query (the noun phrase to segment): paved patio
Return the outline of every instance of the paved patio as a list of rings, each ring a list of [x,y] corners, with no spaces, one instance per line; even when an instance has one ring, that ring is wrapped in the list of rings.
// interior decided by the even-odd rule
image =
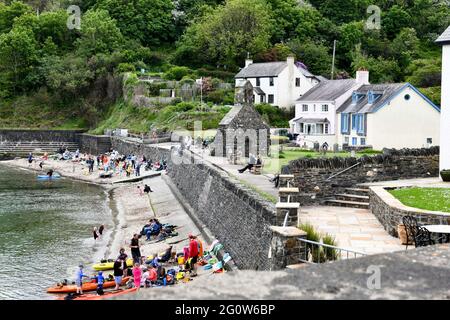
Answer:
[[[376,218],[369,210],[352,208],[327,206],[317,206],[313,207],[300,207],[299,223],[310,222],[319,232],[328,233],[335,236],[337,242],[337,246],[352,250],[370,254],[399,251],[400,250],[405,250],[405,246],[401,245],[399,239],[391,236],[386,232]]]

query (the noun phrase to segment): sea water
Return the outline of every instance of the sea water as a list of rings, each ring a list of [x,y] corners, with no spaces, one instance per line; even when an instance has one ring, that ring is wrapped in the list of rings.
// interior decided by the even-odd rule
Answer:
[[[110,240],[113,221],[108,194],[102,187],[62,178],[51,181],[37,181],[37,173],[7,167],[0,164],[0,299],[53,299],[55,295],[46,294],[46,289],[64,279],[73,280],[79,263],[85,264],[85,271],[92,276],[91,264],[104,256],[106,247]],[[94,242],[92,230],[102,224],[105,224],[105,234]]]

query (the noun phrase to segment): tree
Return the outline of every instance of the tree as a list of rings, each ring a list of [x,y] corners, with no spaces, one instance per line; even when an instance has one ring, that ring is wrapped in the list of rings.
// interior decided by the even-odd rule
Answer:
[[[15,28],[8,32],[0,35],[0,87],[3,87],[3,95],[13,94],[14,95],[19,92],[24,92],[30,87],[30,83],[27,81],[27,77],[31,72],[37,61],[37,44],[31,31],[25,28]]]
[[[170,41],[174,39],[174,28],[172,14],[174,7],[172,0],[135,0],[131,1],[117,0],[98,0],[95,8],[100,9],[107,10],[112,18],[116,20],[117,24],[123,35],[130,38],[137,39],[144,45],[158,45]]]
[[[78,52],[86,56],[94,55],[100,53],[111,53],[121,47],[124,40],[122,35],[114,20],[109,15],[107,11],[103,10],[90,10],[82,17],[81,35],[77,42],[78,48]]]
[[[399,6],[394,4],[387,13],[383,14],[381,22],[382,24],[382,29],[388,37],[390,39],[394,38],[395,36],[401,29],[409,26],[411,21],[411,17],[408,12]]]
[[[320,43],[315,43],[310,40],[303,41],[299,39],[295,39],[287,43],[298,60],[302,62],[307,66],[309,71],[317,75],[322,75],[328,77],[331,72],[331,68],[332,58],[328,47]]]
[[[409,76],[407,76],[406,81],[407,81],[418,87],[429,87],[440,86],[441,82],[441,72],[440,68],[441,64],[441,57],[434,59],[418,59],[413,61],[409,66],[406,71]]]
[[[197,23],[190,26],[178,44],[177,59],[179,61],[186,57],[191,57],[189,62],[194,63],[202,62],[214,65],[218,64],[233,67],[241,65],[248,53],[254,55],[265,50],[269,47],[270,30],[271,24],[267,6],[264,0],[228,0],[225,5],[219,6],[213,11],[210,11]]]
[[[15,18],[19,17],[25,13],[32,12],[32,8],[29,6],[18,1],[13,1],[10,5],[6,5],[0,2],[0,34],[9,32],[12,28]]]
[[[361,44],[364,34],[364,24],[361,20],[361,22],[354,22],[343,24],[339,29],[339,37],[336,51],[339,59],[342,66],[347,67],[351,63],[352,59],[352,53],[355,49],[355,45]]]

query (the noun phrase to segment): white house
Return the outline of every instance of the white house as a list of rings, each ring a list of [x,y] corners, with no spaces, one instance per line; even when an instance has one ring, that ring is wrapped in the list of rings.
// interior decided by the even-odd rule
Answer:
[[[357,72],[356,79],[328,80],[323,81],[305,94],[296,101],[295,110],[295,117],[290,120],[290,124],[291,132],[299,135],[299,141],[302,146],[312,147],[315,142],[322,144],[326,141],[330,147],[337,142],[337,134],[336,122],[337,118],[336,111],[351,95],[353,91],[362,85],[368,84],[368,71],[361,70]]]
[[[442,51],[442,68],[441,75],[442,73],[441,90],[441,126],[440,137],[441,141],[440,146],[440,170],[450,169],[450,25],[444,32],[444,33],[435,41],[443,46]]]
[[[295,104],[295,100],[304,94],[320,82],[321,77],[316,77],[307,70],[295,64],[294,57],[288,57],[286,61],[261,63],[255,63],[250,59],[245,60],[245,66],[235,77],[235,87],[241,87],[248,79],[254,87],[254,98],[255,104],[266,102],[274,106],[287,109],[291,107]]]
[[[415,148],[428,147],[432,145],[439,145],[440,109],[417,89],[409,83],[395,83],[393,84],[384,84],[364,85],[353,91],[350,97],[337,109],[338,119],[337,141],[339,145],[360,146],[370,145],[373,149],[378,150],[385,148]]]

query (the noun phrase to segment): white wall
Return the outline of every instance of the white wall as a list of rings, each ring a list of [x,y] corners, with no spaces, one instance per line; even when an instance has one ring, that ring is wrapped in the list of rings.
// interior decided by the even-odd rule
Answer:
[[[440,170],[446,169],[450,169],[450,44],[448,44],[443,46],[442,68],[441,97],[441,126],[440,137],[441,141],[440,148]]]
[[[418,94],[410,88],[406,88],[386,105],[374,113],[368,114],[367,119],[367,136],[366,145],[372,145],[374,149],[379,150],[383,148],[415,148],[428,147],[427,142],[427,138],[432,138],[432,145],[439,145],[439,133],[440,113],[429,104]],[[410,99],[405,101],[404,97],[406,94],[410,94]]]
[[[295,106],[295,118],[301,117],[306,118],[321,119],[326,118],[330,121],[329,126],[329,133],[334,135],[335,131],[335,123],[336,113],[335,108],[334,101],[317,101],[315,102],[297,102]],[[325,104],[329,105],[328,106],[328,112],[323,112],[321,106]],[[308,112],[302,112],[304,104],[308,105]],[[300,133],[298,132],[293,130],[293,133]]]

